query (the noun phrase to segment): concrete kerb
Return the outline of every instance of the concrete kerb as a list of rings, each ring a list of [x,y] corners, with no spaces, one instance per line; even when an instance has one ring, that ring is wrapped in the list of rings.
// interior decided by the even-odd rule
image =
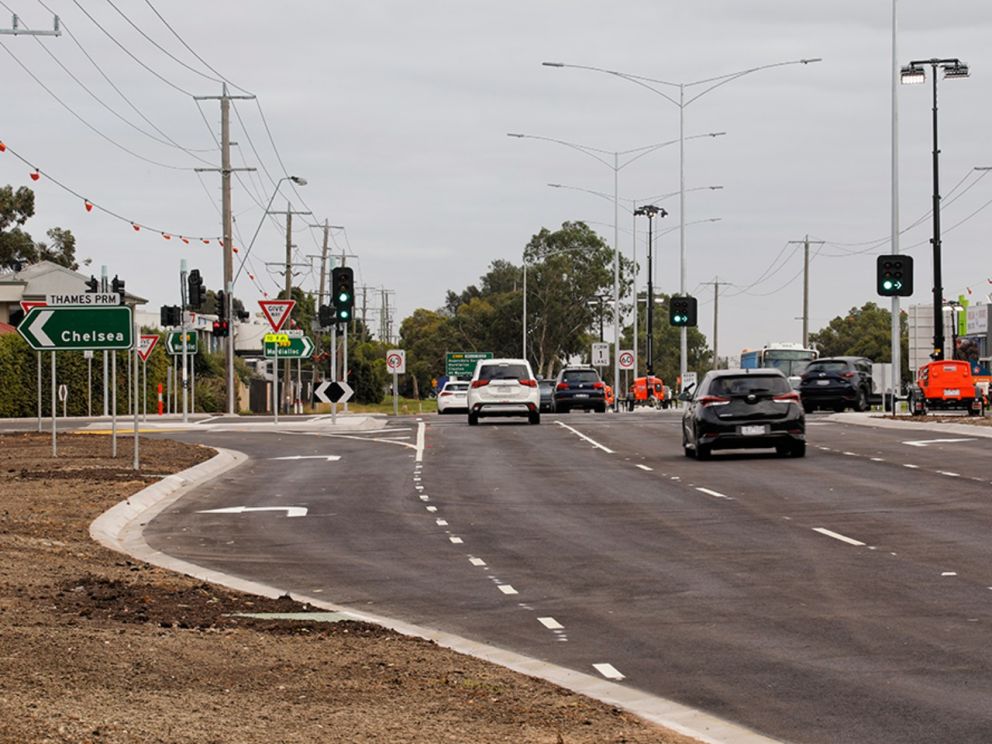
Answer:
[[[938,422],[931,422],[921,419],[913,422],[883,417],[877,413],[864,413],[848,412],[832,414],[825,419],[834,422],[861,426],[894,429],[905,431],[926,431],[948,433],[975,438],[992,438],[992,426],[986,426],[970,424],[961,424]]]
[[[510,651],[479,643],[448,633],[357,610],[268,585],[243,579],[175,558],[150,547],[143,538],[143,528],[157,515],[195,488],[248,461],[246,454],[234,450],[218,449],[218,454],[210,460],[159,481],[116,505],[96,519],[90,526],[90,536],[103,546],[150,564],[235,590],[271,598],[286,596],[320,609],[344,614],[356,620],[373,623],[405,635],[432,641],[443,647],[499,665],[514,671],[547,681],[604,703],[621,707],[647,720],[709,744],[777,744],[776,740],[765,737],[744,727],[692,708],[587,674],[550,664]]]

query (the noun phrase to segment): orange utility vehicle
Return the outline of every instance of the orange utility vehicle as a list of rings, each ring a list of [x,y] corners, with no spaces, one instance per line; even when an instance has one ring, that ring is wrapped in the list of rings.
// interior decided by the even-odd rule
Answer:
[[[971,417],[983,414],[983,398],[976,386],[969,362],[961,360],[942,360],[925,363],[917,370],[915,384],[910,393],[910,409],[913,416],[924,415],[931,410],[966,410]]]
[[[670,402],[665,395],[665,387],[661,378],[652,376],[635,378],[630,389],[630,398],[633,406],[643,406],[648,405],[654,407],[669,408]]]

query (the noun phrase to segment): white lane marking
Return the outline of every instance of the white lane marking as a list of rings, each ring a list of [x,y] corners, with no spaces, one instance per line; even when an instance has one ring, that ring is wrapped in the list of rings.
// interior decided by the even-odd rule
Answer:
[[[511,585],[507,584],[503,584],[498,586],[499,590],[503,593],[509,595],[513,595],[518,594],[517,590],[512,587]]]
[[[448,526],[448,522],[444,519],[443,518],[440,518],[436,519],[436,525],[439,526]]]
[[[848,456],[857,456],[857,453],[852,452],[848,451],[845,451],[841,454]]]
[[[586,435],[567,425],[560,421],[555,421],[556,424],[572,432],[595,447],[600,449],[609,454],[614,454],[614,451],[597,442]]]
[[[821,527],[813,528],[813,531],[846,543],[856,546],[864,546],[865,543]]]
[[[610,664],[606,663],[598,663],[592,665],[594,669],[607,679],[622,680],[625,678],[617,669]]]
[[[420,494],[419,498],[423,501],[427,501],[429,500],[429,496],[425,494]]]
[[[654,470],[650,467],[645,465],[640,464],[636,464],[636,467],[642,470],[650,472]]]
[[[904,467],[912,469],[919,469],[919,466],[914,464],[904,464],[903,467]]]
[[[960,474],[954,472],[937,470],[937,473],[945,476],[952,477],[960,477]]]
[[[311,456],[295,455],[293,456],[286,456],[271,458],[267,458],[270,460],[300,460],[313,459],[324,460],[330,462],[341,460],[341,456],[335,455],[317,455]]]
[[[949,571],[945,572],[942,572],[941,575],[942,577],[947,576],[958,576],[957,572],[954,572]]]
[[[462,544],[463,542],[462,538],[454,536],[450,536],[452,537],[449,537],[450,542],[454,544]]]
[[[701,487],[696,487],[697,491],[719,498],[729,500],[734,500],[733,498],[719,492],[709,489]]]
[[[551,630],[556,630],[561,629],[564,627],[559,623],[552,617],[538,617],[538,621],[548,629]]]
[[[470,557],[469,560],[472,565],[481,567],[486,565],[485,561],[482,559],[474,557]]]
[[[418,423],[417,432],[416,453],[415,462],[422,463],[425,443],[425,425],[422,421]]]
[[[433,513],[437,511],[437,507],[432,505],[428,505],[426,508],[428,512],[429,512]]]
[[[414,482],[421,482],[422,480],[421,476],[419,475],[415,475],[413,478]]]
[[[234,506],[236,507],[230,507],[198,511],[197,513],[239,514],[247,512],[255,512],[286,511],[286,518],[303,517],[308,513],[308,507],[280,507],[276,506],[260,507]]]
[[[422,485],[414,485],[415,489],[419,491],[423,491],[424,490],[424,486]]]
[[[925,447],[930,444],[967,442],[976,441],[974,438],[939,438],[937,439],[902,441],[903,444],[916,447]]]
[[[873,457],[872,456],[871,461],[876,462],[884,462],[884,459],[879,457]]]

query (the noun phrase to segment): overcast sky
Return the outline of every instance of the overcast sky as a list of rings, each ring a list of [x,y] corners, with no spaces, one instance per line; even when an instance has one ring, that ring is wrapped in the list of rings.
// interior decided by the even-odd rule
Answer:
[[[536,231],[583,219],[613,243],[613,206],[609,199],[546,186],[550,182],[613,194],[613,170],[561,144],[505,137],[516,131],[617,152],[678,138],[678,107],[633,84],[597,72],[542,67],[547,59],[684,83],[807,56],[824,62],[759,71],[712,91],[685,108],[686,136],[724,130],[727,136],[686,142],[685,188],[724,187],[687,193],[685,221],[720,219],[687,227],[687,289],[700,298],[700,330],[712,334],[712,280],[732,283],[720,289],[720,354],[771,341],[801,340],[801,239],[827,241],[813,247],[810,329],[874,299],[874,256],[887,252],[890,229],[891,0],[643,2],[573,0],[292,2],[151,0],[182,40],[223,77],[259,97],[237,102],[232,127],[236,165],[260,168],[242,176],[233,193],[241,260],[279,177],[289,172],[310,182],[295,193],[284,185],[272,208],[314,211],[293,221],[298,264],[319,251],[320,233],[304,223],[324,221],[347,228],[334,232],[336,250],[357,254],[357,282],[376,289],[368,306],[379,307],[379,288],[394,290],[399,320],[418,307],[439,308],[446,290],[473,284],[495,258],[520,262],[523,247]],[[70,33],[57,38],[0,37],[5,98],[0,139],[51,177],[114,213],[177,236],[219,236],[219,175],[191,170],[218,164],[219,103],[190,97],[220,94],[219,76],[189,52],[143,0],[112,0],[134,26],[196,71],[185,68],[151,44],[106,0],[3,0],[0,13],[16,12],[30,28],[49,28],[54,10]],[[987,0],[899,1],[899,61],[956,56],[971,66],[973,77],[939,84],[945,294],[985,301],[992,288],[987,235],[992,224],[992,180],[971,169],[991,164],[992,6]],[[8,153],[0,155],[1,182],[35,188],[38,214],[26,227],[39,240],[52,225],[71,229],[78,239],[78,256],[119,275],[154,308],[177,302],[180,259],[201,270],[210,289],[221,286],[222,258],[217,242],[184,244],[93,210],[45,177],[32,182],[29,168]],[[899,88],[902,247],[917,258],[916,302],[930,302],[931,177],[931,93],[929,85]],[[265,291],[274,297],[284,280],[269,263],[285,261],[282,218],[263,226],[235,292],[252,308]],[[677,144],[650,154],[620,171],[619,194],[628,201],[679,190]],[[660,237],[658,287],[666,293],[679,290],[678,229]],[[620,249],[631,254],[631,218],[621,211]],[[678,197],[659,202],[670,212],[660,228],[678,227]],[[300,265],[295,282],[315,290],[318,274]],[[259,104],[279,152],[269,141]]]

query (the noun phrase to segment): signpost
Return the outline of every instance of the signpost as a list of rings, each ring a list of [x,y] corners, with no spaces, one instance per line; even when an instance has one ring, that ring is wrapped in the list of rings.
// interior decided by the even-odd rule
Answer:
[[[335,381],[325,380],[315,389],[315,396],[322,402],[331,404],[342,403],[350,400],[353,394],[353,390],[347,382],[343,381]]]
[[[632,370],[634,367],[634,355],[632,350],[621,350],[618,358],[620,370]]]
[[[269,322],[274,332],[278,333],[286,321],[290,316],[291,312],[295,305],[295,300],[258,300],[259,304],[266,318]]]
[[[286,337],[285,341],[277,342],[264,342],[264,354],[268,357],[273,357],[281,359],[306,359],[311,356],[315,348],[313,340],[306,336],[299,337]]]
[[[476,365],[479,360],[492,359],[494,356],[492,352],[451,352],[446,354],[445,363],[445,373],[448,378],[471,378],[474,372]]]
[[[183,336],[185,335],[187,354],[198,354],[198,343],[199,333],[193,330],[185,331],[173,331],[168,334],[166,338],[166,350],[171,355],[179,355],[183,354]],[[148,338],[147,336],[141,336],[141,339]],[[156,340],[159,337],[155,336]]]
[[[140,335],[137,352],[142,364],[143,377],[142,414],[143,420],[147,421],[147,360],[159,339],[158,334],[150,334],[148,335]]]
[[[592,352],[591,356],[592,360],[592,365],[601,368],[609,366],[610,359],[609,348],[609,344],[607,343],[596,342],[592,344]]]
[[[393,374],[393,393],[394,415],[398,416],[398,374],[405,374],[405,350],[395,349],[387,350],[386,359],[387,369]]]

